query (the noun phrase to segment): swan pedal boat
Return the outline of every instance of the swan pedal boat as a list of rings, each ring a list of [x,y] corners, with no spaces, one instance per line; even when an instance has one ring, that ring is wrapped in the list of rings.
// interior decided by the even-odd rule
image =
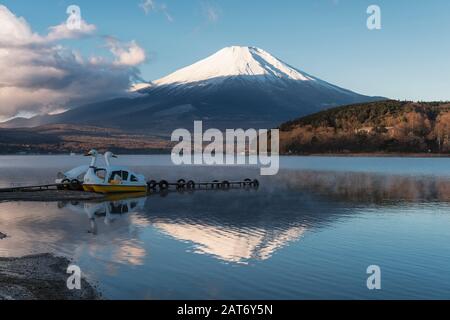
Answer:
[[[148,189],[146,180],[144,176],[136,173],[123,166],[112,166],[110,163],[110,158],[118,158],[109,151],[105,155],[106,168],[98,168],[96,165],[98,154],[95,150],[91,150],[86,156],[92,157],[91,163],[83,181],[83,190],[87,192],[92,192],[104,194],[121,193],[142,193],[147,192]]]
[[[88,179],[83,185],[83,190],[87,192],[92,192],[105,194],[118,193],[143,193],[147,192],[147,183],[139,181],[139,176],[138,176],[122,167],[115,167],[110,169],[113,171],[106,170],[103,180],[96,182],[92,182]],[[96,169],[96,174],[100,174],[103,176],[104,169]]]

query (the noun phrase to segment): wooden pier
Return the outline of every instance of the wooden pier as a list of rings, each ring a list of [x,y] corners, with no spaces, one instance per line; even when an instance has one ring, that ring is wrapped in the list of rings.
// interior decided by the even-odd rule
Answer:
[[[158,190],[162,191],[170,189],[172,187],[179,191],[184,190],[198,190],[215,189],[226,190],[236,188],[258,188],[260,184],[258,180],[247,179],[243,181],[221,181],[215,180],[211,182],[200,182],[198,183],[192,180],[187,181],[183,179],[179,179],[176,183],[170,183],[164,180],[157,182],[153,180],[147,183],[149,191],[153,191]]]
[[[27,186],[21,186],[5,188],[0,188],[0,202],[5,201],[86,201],[107,199],[107,195],[82,191],[82,184],[71,184],[51,184]],[[248,189],[257,189],[260,181],[256,180],[247,179],[243,181],[220,181],[216,180],[211,182],[195,182],[192,180],[187,181],[182,178],[175,183],[170,183],[164,180],[158,182],[150,180],[147,184],[147,194],[150,195],[156,193],[164,194],[171,191],[183,192],[186,191],[191,192],[195,191],[216,190],[220,190],[224,191],[241,188]]]
[[[61,190],[67,187],[66,185],[62,184],[49,184],[45,185],[27,186],[10,187],[8,188],[2,188],[0,189],[0,193],[4,193],[23,192],[37,192],[44,191],[57,190]]]

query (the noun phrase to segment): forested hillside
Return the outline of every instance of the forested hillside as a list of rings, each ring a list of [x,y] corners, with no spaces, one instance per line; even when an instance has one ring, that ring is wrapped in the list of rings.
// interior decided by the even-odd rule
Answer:
[[[382,101],[335,108],[308,116],[281,125],[281,152],[290,154],[325,153],[365,153],[369,152],[404,153],[450,153],[450,102],[414,102],[387,100]]]

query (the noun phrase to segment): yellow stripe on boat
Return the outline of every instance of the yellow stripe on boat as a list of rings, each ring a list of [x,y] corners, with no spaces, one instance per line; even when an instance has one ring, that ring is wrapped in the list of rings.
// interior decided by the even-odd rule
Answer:
[[[83,185],[83,190],[86,192],[94,192],[94,190],[92,186],[87,185]]]
[[[85,191],[99,193],[107,194],[114,193],[140,193],[147,192],[147,186],[136,186],[116,185],[84,185],[83,187]]]

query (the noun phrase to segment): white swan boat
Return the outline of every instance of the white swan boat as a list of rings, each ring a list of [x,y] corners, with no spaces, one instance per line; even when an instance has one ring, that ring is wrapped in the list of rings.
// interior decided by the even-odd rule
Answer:
[[[68,186],[73,190],[82,190],[90,192],[102,193],[106,194],[111,193],[138,193],[147,192],[147,183],[144,176],[136,173],[123,166],[115,166],[111,165],[111,159],[118,157],[110,152],[106,152],[104,156],[106,167],[98,167],[97,165],[99,154],[96,150],[90,150],[85,156],[91,157],[90,165],[85,165],[77,167],[65,173],[59,173],[54,183]]]
[[[147,192],[147,183],[144,176],[136,173],[123,166],[112,166],[110,162],[110,158],[118,158],[110,152],[105,153],[105,158],[106,168],[98,168],[96,165],[98,154],[97,150],[92,150],[85,156],[89,156],[92,158],[91,163],[83,179],[83,191],[107,194],[112,193],[132,193]]]

